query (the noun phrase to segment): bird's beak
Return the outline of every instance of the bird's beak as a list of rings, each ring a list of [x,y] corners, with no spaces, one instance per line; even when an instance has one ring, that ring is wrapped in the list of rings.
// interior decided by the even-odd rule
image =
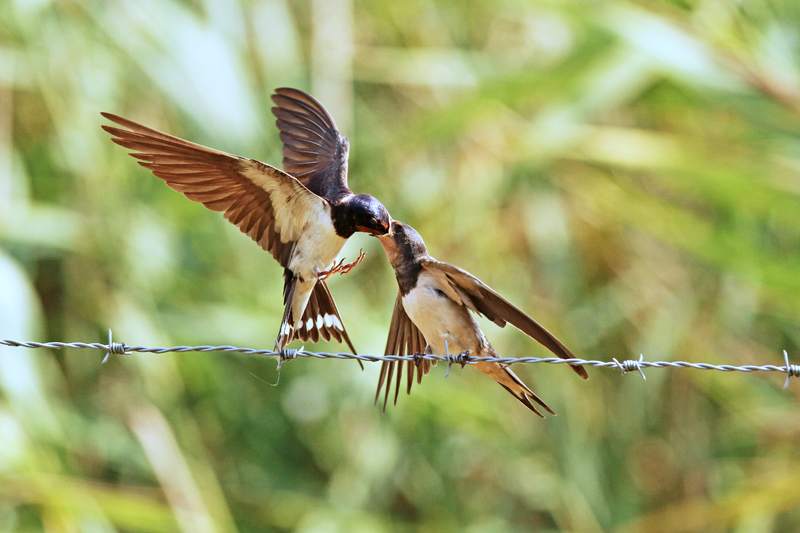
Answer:
[[[385,229],[385,233],[381,234],[376,234],[378,233],[371,234],[371,235],[380,239],[384,237],[391,236],[392,234],[391,228],[392,228],[393,219],[390,217],[384,229]]]

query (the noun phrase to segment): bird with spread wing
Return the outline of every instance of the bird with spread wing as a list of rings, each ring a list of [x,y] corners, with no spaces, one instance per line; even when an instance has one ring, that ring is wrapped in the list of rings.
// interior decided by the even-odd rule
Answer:
[[[101,114],[120,127],[102,126],[115,143],[132,151],[131,155],[174,190],[214,211],[218,211],[276,259],[284,269],[284,311],[277,342],[279,350],[295,339],[316,341],[333,339],[345,343],[356,353],[325,280],[335,272],[346,273],[364,257],[362,253],[355,262],[346,265],[334,262],[347,239],[357,231],[380,237],[389,231],[391,217],[380,201],[369,195],[352,193],[347,184],[348,140],[340,134],[332,117],[322,105],[309,95],[297,89],[279,88],[272,97],[276,105],[273,109],[283,144],[283,171],[258,161],[230,154],[190,142],[109,113]]]

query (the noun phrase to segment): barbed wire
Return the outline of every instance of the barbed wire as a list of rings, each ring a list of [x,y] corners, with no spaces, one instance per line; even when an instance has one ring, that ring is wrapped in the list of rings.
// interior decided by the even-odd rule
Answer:
[[[360,355],[349,353],[314,352],[301,349],[268,350],[222,345],[214,346],[210,345],[158,347],[131,346],[113,341],[110,329],[108,343],[60,342],[22,342],[10,340],[0,340],[0,345],[12,347],[61,349],[65,348],[102,350],[106,352],[101,363],[106,363],[111,355],[129,354],[135,352],[161,354],[171,352],[179,353],[192,352],[221,352],[278,357],[278,369],[284,361],[302,357],[325,359],[352,359],[369,362],[385,362],[430,360],[447,363],[447,373],[452,364],[464,365],[490,361],[505,365],[546,363],[551,364],[567,364],[575,366],[590,366],[600,368],[618,368],[623,374],[637,370],[645,381],[644,368],[687,368],[728,372],[779,372],[788,374],[783,388],[787,387],[791,378],[800,376],[800,365],[789,363],[787,350],[783,351],[785,366],[767,365],[717,365],[706,363],[694,363],[683,361],[645,361],[642,354],[638,360],[625,360],[621,362],[615,358],[611,361],[589,360],[577,358],[572,359],[527,357],[509,358],[480,357],[465,353],[442,355],[431,354],[399,355]]]

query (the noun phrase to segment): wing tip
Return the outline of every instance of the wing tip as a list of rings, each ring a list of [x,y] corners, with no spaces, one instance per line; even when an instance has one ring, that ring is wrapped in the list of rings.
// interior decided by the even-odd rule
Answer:
[[[126,127],[130,127],[128,125],[131,121],[120,116],[112,113],[100,111],[100,115],[104,118],[119,125]],[[107,128],[104,125],[100,127]]]
[[[585,380],[589,379],[588,373],[584,366],[582,365],[570,365],[570,366],[574,372],[578,374],[578,376],[579,376]],[[570,358],[575,358],[574,356]]]
[[[285,95],[288,93],[293,93],[300,92],[304,92],[300,90],[295,88],[289,87],[284,87],[286,86],[282,87],[279,87],[275,89],[274,90],[273,96],[280,95]]]
[[[310,94],[303,90],[291,87],[277,87],[271,96],[271,100],[275,101],[276,97],[282,97],[296,99],[309,99],[313,102],[318,103]]]
[[[105,132],[112,136],[112,140],[116,140],[115,138],[122,140],[126,134],[130,134],[130,130],[123,129],[108,125],[103,124],[101,127]]]

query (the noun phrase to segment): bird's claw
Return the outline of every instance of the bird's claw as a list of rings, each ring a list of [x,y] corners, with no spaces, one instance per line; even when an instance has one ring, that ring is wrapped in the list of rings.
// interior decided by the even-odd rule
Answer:
[[[349,273],[352,269],[363,261],[365,257],[366,253],[362,250],[360,250],[359,255],[356,260],[342,267],[340,273],[345,274]]]
[[[319,273],[318,277],[319,281],[325,281],[336,272],[341,270],[344,259],[341,259],[338,263],[334,263],[329,269]]]
[[[357,259],[350,263],[344,265],[344,258],[327,270],[320,273],[319,278],[320,281],[324,281],[337,272],[341,274],[347,274],[356,266],[362,262],[366,254],[363,250],[361,250]]]

